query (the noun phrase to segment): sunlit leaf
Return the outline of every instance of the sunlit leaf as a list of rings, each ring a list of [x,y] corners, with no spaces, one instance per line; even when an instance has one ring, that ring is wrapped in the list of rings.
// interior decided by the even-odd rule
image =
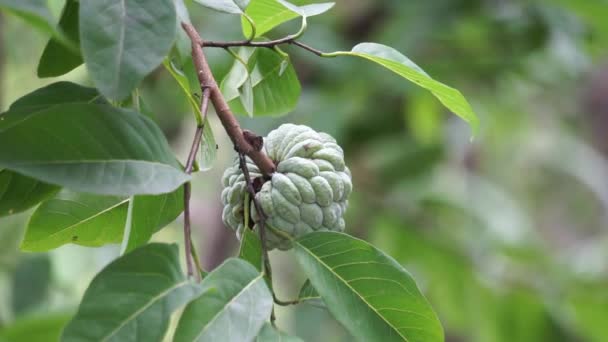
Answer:
[[[326,54],[327,57],[336,56],[353,56],[365,58],[378,64],[413,82],[419,86],[429,90],[433,95],[449,109],[468,123],[471,127],[474,136],[477,133],[479,124],[478,119],[470,105],[464,97],[459,91],[433,79],[414,63],[398,51],[390,47],[384,45],[373,43],[361,43],[356,46],[350,51],[342,51]]]
[[[344,326],[351,334],[361,340],[368,341],[444,341],[443,330],[437,317],[428,303],[407,271],[391,258],[368,243],[342,233],[328,232],[316,232],[299,239],[294,244],[297,259],[311,283],[321,296],[326,304],[328,309]]]
[[[269,319],[273,303],[272,296],[266,285],[262,274],[246,261],[239,259],[230,259],[210,273],[206,275],[201,284],[203,293],[200,297],[188,304],[181,317],[174,338],[175,342],[188,341],[250,341],[255,338],[265,322]]]
[[[127,97],[143,78],[158,66],[169,52],[176,35],[176,13],[173,0],[136,1],[116,0],[97,0],[95,1],[82,1],[80,11],[80,33],[83,56],[89,73],[95,84],[103,94],[112,99],[121,100]]]
[[[135,250],[114,261],[102,270],[92,281],[85,293],[77,313],[64,330],[62,340],[66,342],[79,341],[162,341],[168,327],[171,313],[200,294],[200,287],[186,279],[181,269],[177,245],[172,245],[153,243]]]

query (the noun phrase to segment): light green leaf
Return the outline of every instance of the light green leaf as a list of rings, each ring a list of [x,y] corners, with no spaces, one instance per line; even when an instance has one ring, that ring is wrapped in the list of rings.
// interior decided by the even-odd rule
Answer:
[[[21,318],[0,329],[0,341],[13,342],[20,342],[24,341],[31,342],[41,342],[58,341],[61,335],[62,330],[72,316],[72,313],[51,313],[43,315],[28,316],[24,318]]]
[[[256,342],[303,342],[300,338],[293,336],[288,335],[274,328],[270,322],[266,322],[262,328],[260,332],[255,341]]]
[[[373,43],[361,43],[356,46],[350,51],[341,51],[325,54],[326,57],[341,56],[353,56],[365,58],[378,64],[413,82],[419,86],[428,90],[442,103],[455,114],[459,116],[470,125],[474,136],[477,134],[479,123],[477,118],[470,105],[464,97],[459,91],[433,79],[414,63],[395,49],[384,45]]]
[[[286,1],[282,0],[251,0],[251,1],[245,12],[254,22],[256,27],[256,34],[254,38],[260,37],[274,28],[290,20],[300,17],[309,17],[321,14],[327,11],[333,7],[335,3],[320,3],[301,6],[297,6]],[[251,37],[251,26],[247,20],[242,19],[242,27],[245,37]]]
[[[0,167],[12,170],[48,183],[60,185],[75,191],[111,195],[158,194],[170,192],[191,178],[182,171],[159,127],[149,119],[133,111],[119,109],[104,105],[71,103],[52,106],[47,109],[32,112],[27,108],[8,112],[0,117]]]
[[[46,199],[54,195],[60,188],[56,186],[44,183],[29,177],[24,176],[8,170],[2,170],[0,173],[0,217],[19,213],[29,209]]]
[[[287,114],[296,107],[301,91],[301,86],[291,62],[286,68],[284,67],[285,59],[275,51],[268,49],[244,49],[245,53],[239,50],[239,54],[248,64],[253,93],[253,116],[271,115],[275,116]],[[247,114],[240,95],[239,89],[247,80],[248,71],[240,61],[235,61],[232,67],[221,84],[221,90],[233,111],[238,114]]]
[[[270,292],[263,279],[263,275],[250,264],[243,260],[237,259],[230,259],[224,263],[206,276],[201,283],[203,294],[186,307],[179,322],[175,335],[174,341],[178,342],[185,341],[250,341],[255,338],[265,322],[269,319],[272,310],[273,300]]]
[[[91,77],[96,85],[105,96],[116,100],[121,100],[127,97],[143,78],[157,67],[169,52],[176,36],[176,13],[173,0],[134,1],[120,0],[97,0],[93,1],[82,1],[80,8],[80,31],[81,43],[84,59]]]
[[[248,6],[249,0],[193,0],[196,2],[204,6],[220,12],[223,12],[233,14],[242,14],[246,7]]]
[[[0,0],[0,9],[8,10],[26,21],[31,25],[45,33],[50,34],[54,34],[55,20],[49,7],[47,1],[35,0]]]
[[[200,287],[187,280],[180,267],[178,248],[174,245],[153,243],[135,250],[114,261],[101,271],[92,281],[85,293],[76,315],[63,331],[62,342],[80,341],[162,341],[168,327],[172,312],[200,294]]]
[[[329,232],[315,232],[307,235],[295,241],[295,251],[297,260],[333,315],[353,336],[363,341],[393,341],[428,342],[444,340],[443,330],[437,317],[409,274],[405,269],[391,258],[366,242],[341,233]]]
[[[241,240],[239,252],[239,258],[245,260],[253,265],[261,272],[262,268],[262,251],[261,242],[257,234],[253,231],[251,229],[245,228]]]
[[[25,236],[21,246],[22,250],[39,252],[53,249],[68,243],[92,247],[121,242],[127,216],[128,198],[112,196],[103,196],[65,191],[53,198],[42,203],[32,215],[28,224]],[[131,232],[127,247],[128,252],[147,242],[154,233],[174,220],[183,210],[183,189],[181,187],[172,193],[149,196],[135,196],[131,226]]]
[[[53,77],[60,76],[68,72],[84,63],[80,52],[69,47],[56,38],[51,38],[45,48],[39,62],[37,71],[38,77]],[[59,22],[59,28],[64,34],[66,38],[73,42],[74,46],[79,47],[80,42],[79,35],[79,2],[75,0],[67,0]]]

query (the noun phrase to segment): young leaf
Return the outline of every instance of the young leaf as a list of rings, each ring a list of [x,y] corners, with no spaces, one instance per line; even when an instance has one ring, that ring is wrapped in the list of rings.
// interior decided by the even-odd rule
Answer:
[[[160,129],[149,119],[133,111],[119,109],[104,105],[71,103],[52,106],[46,109],[32,112],[28,109],[12,110],[0,117],[0,167],[12,170],[48,183],[60,185],[75,191],[111,195],[158,194],[172,191],[190,178],[181,169]]]
[[[246,7],[248,6],[249,0],[193,0],[196,2],[204,6],[220,12],[228,13],[233,14],[242,14]]]
[[[48,42],[44,50],[38,65],[37,73],[39,78],[60,76],[70,71],[79,66],[84,62],[79,51],[75,51],[61,42],[56,38],[51,38]],[[65,34],[66,38],[72,41],[75,46],[79,46],[80,42],[79,35],[79,2],[75,0],[67,0],[59,22],[59,29]]]
[[[119,100],[125,99],[144,77],[158,66],[169,52],[176,35],[176,13],[173,0],[130,1],[122,0],[97,0],[95,1],[82,1],[80,5],[80,35],[83,54],[88,70],[94,82],[103,94],[112,99]]]
[[[293,336],[288,335],[274,328],[270,322],[266,322],[254,342],[303,342],[300,338]]]
[[[433,79],[420,68],[405,56],[393,48],[384,45],[373,43],[361,43],[356,46],[350,51],[341,51],[325,54],[326,57],[343,56],[341,55],[361,57],[374,62],[386,68],[428,90],[442,103],[455,114],[459,116],[470,125],[474,136],[477,133],[479,124],[478,119],[468,102],[460,92]]]
[[[330,311],[354,337],[367,341],[408,341],[412,342],[423,341],[427,342],[443,341],[444,337],[442,328],[439,320],[407,271],[391,258],[366,242],[341,233],[331,232],[316,232],[294,241],[296,257],[314,287],[319,293]]]
[[[0,217],[19,213],[31,208],[41,202],[55,194],[60,188],[56,186],[47,184],[39,181],[8,170],[2,170],[0,173]]]
[[[40,342],[59,341],[63,328],[73,315],[71,313],[57,312],[42,315],[38,314],[19,319],[4,327],[0,328],[0,341],[10,342],[15,341]]]
[[[275,51],[268,49],[256,49],[255,53],[245,54],[239,51],[239,56],[243,57],[248,55],[247,60],[253,92],[253,116],[275,115],[285,115],[296,107],[301,91],[301,86],[291,62],[285,69],[284,65],[285,59]],[[235,61],[232,67],[221,84],[221,89],[232,110],[239,114],[248,114],[240,96],[239,88],[247,81],[247,70],[240,61]]]
[[[325,3],[320,3],[301,6],[297,6],[284,0],[251,0],[251,1],[245,13],[254,21],[256,28],[256,34],[254,38],[262,36],[269,31],[283,23],[299,17],[309,17],[321,14],[327,11],[333,7],[335,3],[331,2]],[[251,37],[251,26],[248,21],[242,18],[242,27],[245,37]]]
[[[260,240],[257,234],[253,231],[245,227],[241,241],[239,252],[239,258],[247,261],[253,265],[261,272],[262,268],[262,249]]]
[[[187,280],[180,267],[178,248],[174,245],[153,243],[135,250],[114,261],[101,271],[92,281],[85,293],[77,313],[64,330],[62,338],[63,342],[82,341],[162,341],[168,327],[172,312],[200,294],[200,287]]]
[[[200,297],[188,304],[181,317],[175,334],[174,341],[250,341],[254,339],[271,313],[273,302],[271,294],[263,279],[263,275],[250,264],[243,260],[237,259],[230,259],[224,263],[206,276],[201,283],[203,293]]]
[[[31,216],[21,247],[22,250],[39,252],[49,250],[70,243],[92,247],[121,242],[127,216],[128,198],[111,196],[103,196],[65,191],[53,198],[42,203]],[[146,243],[154,233],[174,220],[183,210],[183,189],[181,187],[172,193],[150,196],[135,196],[130,236],[127,247],[128,252]]]

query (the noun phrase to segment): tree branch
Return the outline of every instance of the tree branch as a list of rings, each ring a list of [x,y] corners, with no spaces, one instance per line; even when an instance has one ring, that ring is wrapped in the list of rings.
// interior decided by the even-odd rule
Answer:
[[[255,149],[243,135],[243,131],[220,91],[216,81],[212,73],[202,49],[203,42],[200,36],[196,30],[192,25],[186,23],[182,23],[183,28],[191,40],[192,44],[192,56],[196,69],[198,78],[202,88],[208,88],[210,92],[210,100],[223,126],[238,152],[245,154],[257,165],[261,172],[265,177],[269,177],[275,170],[274,162],[260,150]]]
[[[237,41],[220,42],[216,41],[202,41],[201,44],[202,47],[215,47],[222,48],[226,49],[230,47],[258,47],[273,48],[276,46],[285,44],[294,45],[313,53],[321,57],[328,55],[326,53],[298,41],[296,36],[288,36],[276,40],[268,41],[251,41],[247,40]]]

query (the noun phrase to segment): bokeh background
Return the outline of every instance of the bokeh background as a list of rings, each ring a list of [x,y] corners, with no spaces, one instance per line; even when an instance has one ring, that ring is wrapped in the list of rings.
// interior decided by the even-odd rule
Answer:
[[[347,231],[385,250],[411,272],[437,312],[445,328],[447,341],[511,342],[516,341],[608,341],[608,0],[437,0],[415,1],[391,0],[339,0],[331,13],[311,19],[303,41],[324,51],[347,50],[359,42],[370,41],[387,44],[403,52],[435,78],[462,91],[481,119],[480,133],[472,141],[468,127],[430,95],[378,66],[354,58],[324,59],[288,46],[304,89],[294,113],[282,118],[240,118],[244,126],[263,135],[283,122],[301,123],[331,134],[343,145],[355,184],[347,219]],[[44,254],[22,253],[18,248],[29,213],[0,219],[0,332],[12,329],[39,329],[41,341],[50,341],[57,337],[62,323],[71,316],[93,275],[119,254],[117,245],[92,249],[68,245]],[[211,269],[236,252],[237,240],[221,223],[220,176],[235,154],[215,115],[210,114],[220,153],[213,170],[195,175],[193,207],[195,238],[204,266]],[[4,109],[17,98],[56,79],[37,79],[34,71],[47,39],[18,19],[2,14],[0,21],[0,108]],[[195,126],[179,87],[161,68],[142,83],[142,95],[180,157],[184,160]],[[278,309],[278,326],[309,341],[349,341],[353,340],[324,309],[307,304]],[[204,38],[221,40],[240,39],[240,20],[191,5],[191,15]],[[288,298],[296,296],[304,279],[290,253],[272,252],[278,296]],[[207,51],[218,80],[232,64],[231,56],[220,50]],[[182,242],[180,220],[155,235],[153,240]],[[90,84],[82,66],[61,79]],[[297,29],[297,23],[283,25],[273,35],[280,37]],[[59,16],[62,0],[51,0]]]

